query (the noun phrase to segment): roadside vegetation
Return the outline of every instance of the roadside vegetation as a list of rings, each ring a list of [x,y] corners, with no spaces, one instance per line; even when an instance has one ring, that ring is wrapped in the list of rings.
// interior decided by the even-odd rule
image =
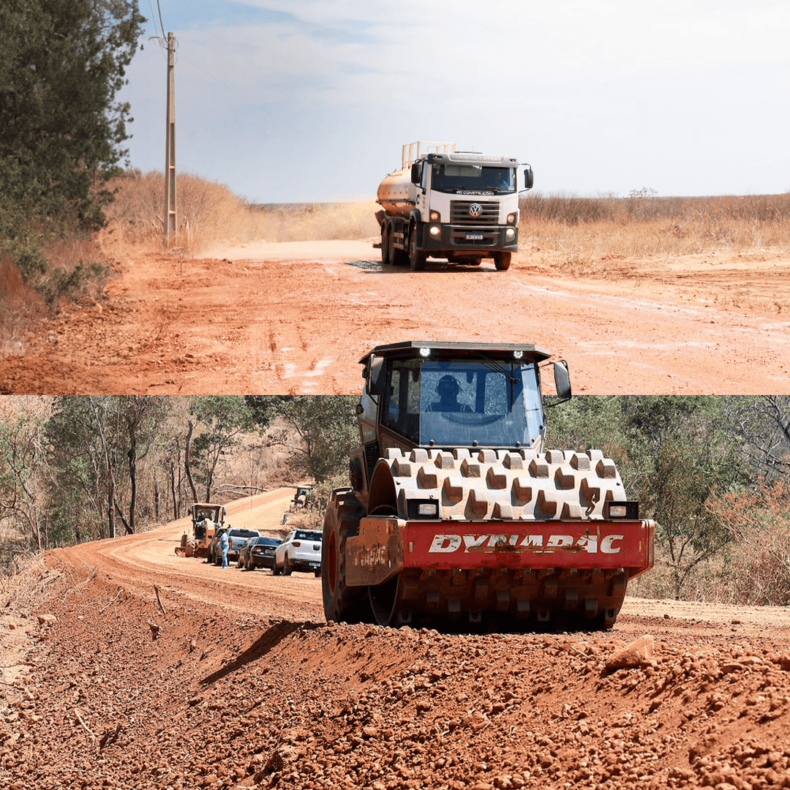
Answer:
[[[374,215],[377,207],[374,203],[298,204],[258,205],[236,195],[225,185],[188,173],[177,174],[178,215],[178,230],[169,247],[195,254],[220,244],[238,244],[252,241],[277,242],[343,239],[362,239],[377,236],[379,231]],[[109,183],[115,199],[107,210],[110,231],[117,235],[113,242],[153,251],[164,251],[163,226],[164,177],[162,171],[144,173],[131,169]]]
[[[15,572],[23,557],[58,546],[133,533],[187,515],[187,508],[195,501],[227,502],[281,485],[307,480],[320,483],[338,469],[357,435],[354,413],[355,398],[308,398],[304,396],[218,396],[174,397],[122,396],[62,396],[58,397],[8,396],[0,399],[0,572]]]
[[[193,500],[225,502],[283,484],[312,481],[311,506],[300,517],[300,525],[320,528],[331,488],[347,485],[348,451],[358,440],[353,397],[283,396],[207,396],[203,397],[73,396],[46,398],[28,396],[0,399],[0,555],[5,568],[13,573],[22,555],[86,540],[131,533],[184,516]],[[629,593],[651,597],[750,604],[790,605],[790,397],[583,396],[550,411],[548,447],[583,451],[596,447],[616,461],[630,498],[640,501],[641,517],[657,520],[656,568],[629,586]]]
[[[5,0],[0,7],[0,317],[0,354],[17,351],[28,326],[62,299],[97,295],[109,270],[94,236],[105,223],[104,209],[111,198],[107,182],[121,171],[130,107],[116,97],[126,83],[125,70],[135,53],[143,22],[136,0],[115,0],[111,3],[82,0]]]
[[[768,605],[790,605],[790,396],[731,397],[717,396],[590,396],[577,398],[550,412],[548,446],[582,450],[597,447],[617,462],[628,496],[640,502],[640,517],[657,521],[655,568],[629,586],[629,593],[648,597]]]
[[[536,248],[561,253],[566,266],[585,276],[606,274],[606,262],[615,262],[620,258],[641,258],[659,255],[680,256],[709,253],[740,252],[790,251],[790,194],[705,197],[658,197],[652,189],[633,190],[626,198],[609,195],[590,197],[562,194],[529,193],[521,199],[520,241],[522,249]]]

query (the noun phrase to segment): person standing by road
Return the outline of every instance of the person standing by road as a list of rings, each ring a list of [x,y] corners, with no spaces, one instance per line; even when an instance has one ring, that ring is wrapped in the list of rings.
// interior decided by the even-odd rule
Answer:
[[[228,569],[228,563],[229,539],[227,530],[222,535],[220,539],[220,545],[222,553],[223,563],[223,569]]]

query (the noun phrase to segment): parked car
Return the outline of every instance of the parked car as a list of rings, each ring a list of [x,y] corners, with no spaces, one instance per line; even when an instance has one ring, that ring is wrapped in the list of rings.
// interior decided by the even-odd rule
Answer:
[[[238,560],[238,567],[248,570],[253,570],[257,567],[266,568],[272,568],[274,563],[274,554],[276,547],[282,543],[282,539],[266,536],[261,536],[248,539],[241,550]]]
[[[321,560],[322,532],[302,529],[295,529],[290,532],[282,543],[276,548],[274,558],[273,575],[290,575],[294,570],[301,571],[313,571],[317,577],[321,574]]]
[[[216,530],[216,531],[209,543],[207,557],[207,562],[210,564],[221,564],[222,560],[222,554],[219,545],[220,538],[227,530],[227,528],[221,528]]]
[[[251,538],[260,536],[260,533],[256,530],[229,527],[227,531],[229,539],[229,544],[228,559],[231,560],[237,559],[240,551],[245,542]],[[216,534],[209,546],[209,562],[213,562],[217,565],[222,564],[222,552],[220,543],[220,539],[225,531],[224,529]]]

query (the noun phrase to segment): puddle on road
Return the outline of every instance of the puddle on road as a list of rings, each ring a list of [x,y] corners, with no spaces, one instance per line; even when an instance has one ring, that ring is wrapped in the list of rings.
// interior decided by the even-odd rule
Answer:
[[[366,260],[358,261],[344,261],[343,263],[363,269],[377,271],[382,271],[382,265],[380,261]]]

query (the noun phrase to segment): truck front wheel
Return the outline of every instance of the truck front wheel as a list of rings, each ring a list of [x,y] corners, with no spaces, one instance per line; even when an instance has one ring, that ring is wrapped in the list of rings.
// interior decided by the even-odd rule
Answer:
[[[417,249],[417,229],[415,225],[411,230],[409,237],[409,260],[410,266],[413,271],[417,271],[424,270],[427,260],[427,252]]]
[[[497,252],[494,257],[495,268],[500,271],[508,270],[510,267],[512,254],[509,252]]]

